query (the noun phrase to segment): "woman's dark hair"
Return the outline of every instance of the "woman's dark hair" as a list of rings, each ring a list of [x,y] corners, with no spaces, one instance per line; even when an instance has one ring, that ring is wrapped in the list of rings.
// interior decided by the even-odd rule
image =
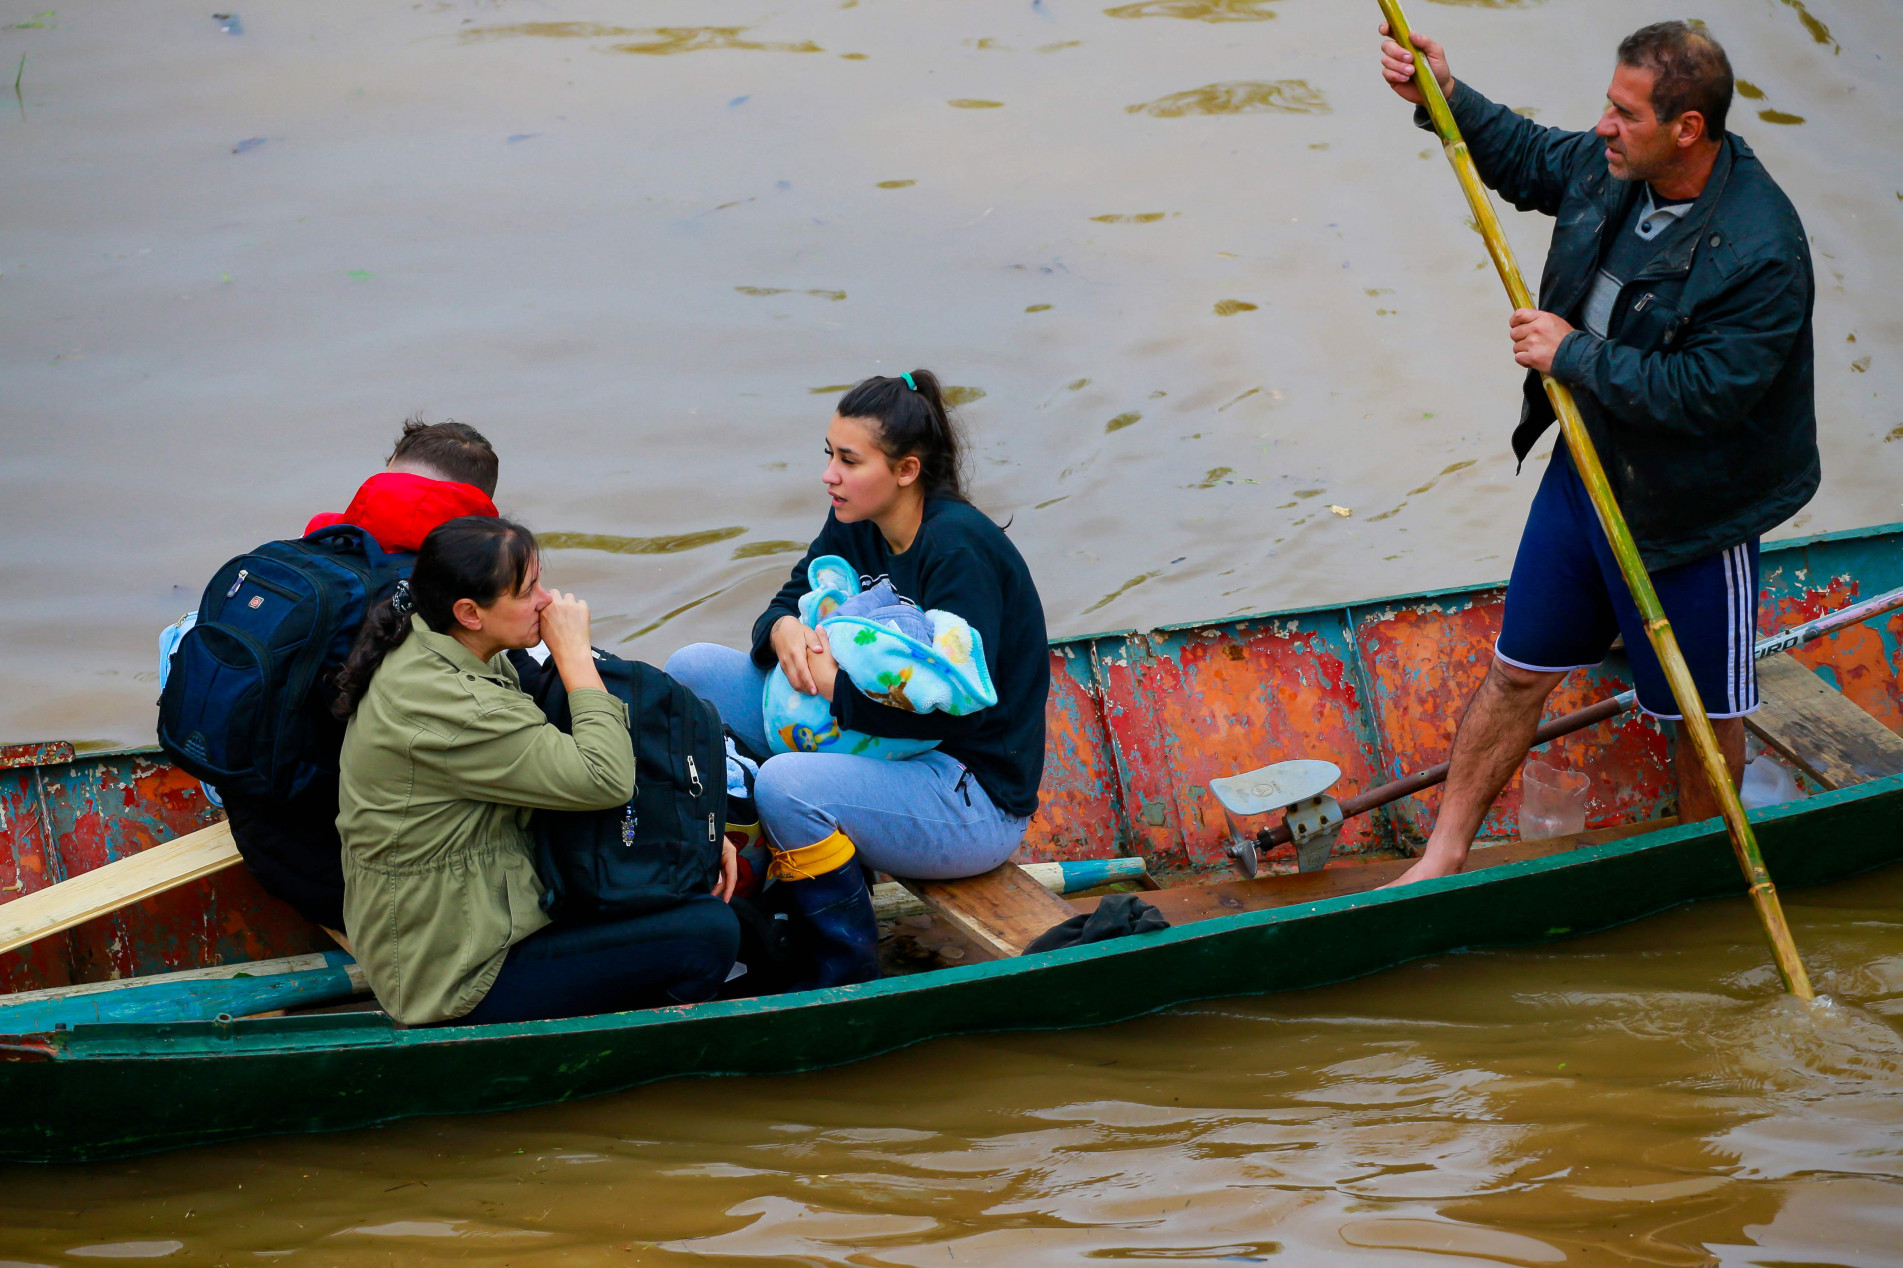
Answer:
[[[969,502],[964,487],[962,430],[949,413],[939,381],[929,370],[917,369],[908,376],[865,378],[840,399],[836,410],[841,417],[874,420],[879,426],[875,441],[891,461],[915,455],[921,463],[920,484],[925,494]]]
[[[410,635],[412,611],[435,633],[447,633],[457,625],[452,609],[464,597],[485,608],[505,593],[519,593],[527,581],[537,555],[536,541],[529,529],[500,517],[468,516],[444,522],[425,536],[406,590],[381,601],[368,611],[350,652],[334,680],[337,695],[332,707],[337,718],[348,719],[358,706],[382,660]]]

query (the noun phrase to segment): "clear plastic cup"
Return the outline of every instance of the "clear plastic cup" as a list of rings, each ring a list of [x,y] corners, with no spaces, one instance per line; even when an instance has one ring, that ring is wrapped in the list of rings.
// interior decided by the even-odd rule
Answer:
[[[1788,769],[1767,753],[1755,735],[1746,736],[1746,762],[1739,791],[1742,805],[1748,810],[1781,804],[1807,796]]]
[[[1583,831],[1585,826],[1587,796],[1590,788],[1590,778],[1582,772],[1557,768],[1541,760],[1533,759],[1526,762],[1523,768],[1523,791],[1518,823],[1520,839],[1533,840],[1566,835]]]

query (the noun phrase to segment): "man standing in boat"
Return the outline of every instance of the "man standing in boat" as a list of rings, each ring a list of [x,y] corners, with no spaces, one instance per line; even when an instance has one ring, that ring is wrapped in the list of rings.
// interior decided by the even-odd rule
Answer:
[[[1412,34],[1449,102],[1483,180],[1521,210],[1539,209],[1556,219],[1536,309],[1516,310],[1509,324],[1516,362],[1528,368],[1522,417],[1511,441],[1521,463],[1555,418],[1539,379],[1546,372],[1572,389],[1716,730],[1735,783],[1744,765],[1744,715],[1758,707],[1754,665],[1759,537],[1796,513],[1818,488],[1811,315],[1815,288],[1804,230],[1795,209],[1742,139],[1724,129],[1734,81],[1724,49],[1701,29],[1676,21],[1646,26],[1621,43],[1604,113],[1592,133],[1540,127],[1454,79],[1438,42]],[[1423,855],[1397,884],[1458,872],[1487,811],[1528,751],[1547,697],[1570,670],[1597,664],[1622,633],[1640,703],[1653,716],[1673,720],[1679,712],[1585,490],[1562,441],[1556,445],[1522,533],[1492,664],[1459,723],[1439,815]],[[1681,820],[1693,821],[1719,813],[1689,741],[1679,743],[1676,762]],[[1383,76],[1426,126],[1411,53],[1384,39]]]

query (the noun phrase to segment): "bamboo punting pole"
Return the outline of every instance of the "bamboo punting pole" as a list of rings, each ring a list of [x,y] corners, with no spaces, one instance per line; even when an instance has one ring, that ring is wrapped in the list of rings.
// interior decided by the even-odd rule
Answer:
[[[1803,1000],[1813,998],[1813,991],[1701,699],[1569,388],[1543,373],[1542,381],[1576,468],[1591,499],[1673,693],[1706,778],[1720,802],[1721,814],[1786,990]],[[1416,49],[1398,0],[1377,0],[1386,18],[1391,37],[1413,55],[1415,81],[1433,125],[1462,188],[1494,264],[1516,310],[1537,307],[1521,275],[1489,197],[1426,56]]]

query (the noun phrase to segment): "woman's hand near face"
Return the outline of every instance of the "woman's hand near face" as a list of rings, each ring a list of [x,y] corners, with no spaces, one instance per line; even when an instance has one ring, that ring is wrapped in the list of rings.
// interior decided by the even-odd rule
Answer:
[[[571,691],[586,688],[605,689],[592,654],[589,609],[587,603],[571,594],[551,589],[551,602],[540,612],[540,630],[565,688]]]
[[[817,694],[818,689],[809,664],[809,657],[825,646],[820,632],[807,628],[796,616],[786,615],[777,620],[770,632],[770,644],[786,677],[795,690],[805,694]]]

